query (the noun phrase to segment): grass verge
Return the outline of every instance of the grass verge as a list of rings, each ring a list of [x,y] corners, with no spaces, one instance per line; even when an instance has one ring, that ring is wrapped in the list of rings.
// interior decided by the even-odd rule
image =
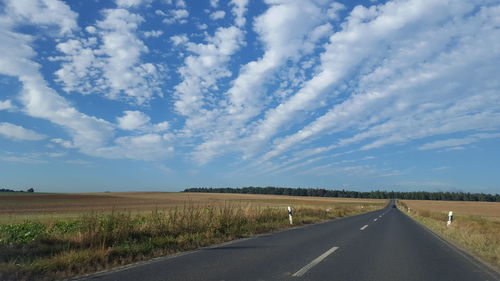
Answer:
[[[26,221],[22,223],[0,225],[0,280],[52,280],[66,278],[152,258],[198,248],[240,238],[290,227],[286,210],[282,208],[258,207],[226,204],[222,206],[197,206],[187,205],[182,208],[138,214],[127,212],[96,213],[83,215],[77,219],[47,222]],[[294,226],[312,223],[366,212],[381,208],[383,204],[358,204],[358,205],[319,207],[297,207],[294,211]]]
[[[447,226],[448,212],[441,212],[431,211],[424,209],[411,209],[408,212],[408,206],[402,201],[398,201],[398,208],[412,217],[447,240],[451,241],[489,264],[498,271],[500,270],[500,221],[490,220],[477,215],[454,215],[454,219],[452,224]]]

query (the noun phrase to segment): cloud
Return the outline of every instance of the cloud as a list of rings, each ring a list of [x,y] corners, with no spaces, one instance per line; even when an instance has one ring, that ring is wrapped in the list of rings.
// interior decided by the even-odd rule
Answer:
[[[0,111],[3,110],[11,110],[15,108],[12,104],[11,100],[7,99],[9,100],[0,101]]]
[[[320,152],[373,139],[371,143],[361,146],[366,150],[388,145],[405,143],[411,140],[463,131],[499,128],[498,122],[486,122],[499,119],[495,111],[498,107],[492,89],[499,86],[491,74],[496,67],[492,63],[499,56],[498,42],[494,39],[498,30],[494,29],[495,8],[479,10],[471,14],[473,7],[465,3],[453,3],[446,12],[427,13],[438,10],[446,3],[429,1],[414,1],[402,2],[396,1],[368,9],[360,6],[353,10],[342,30],[332,35],[322,59],[321,72],[306,83],[304,87],[288,101],[269,113],[260,126],[265,128],[263,139],[277,133],[281,125],[292,120],[299,110],[313,110],[318,104],[318,99],[328,89],[335,94],[347,90],[354,93],[342,102],[335,104],[324,114],[294,133],[276,141],[273,149],[262,158],[263,162],[313,138],[339,132],[360,131],[352,137],[340,140],[338,144]],[[471,78],[469,70],[473,68],[477,68]],[[357,69],[364,69],[362,73],[352,73]],[[488,83],[470,83],[484,80]],[[352,85],[347,88],[346,80]],[[424,23],[422,16],[426,14]],[[478,114],[478,110],[486,111]]]
[[[485,139],[500,138],[500,133],[483,133],[481,134],[476,134],[463,138],[454,138],[442,140],[426,143],[420,146],[418,150],[424,150],[441,149],[443,148],[450,149],[458,147],[464,147],[462,146],[478,142]]]
[[[132,136],[120,137],[115,140],[115,145],[106,147],[99,148],[95,151],[94,155],[101,157],[115,159],[126,158],[147,161],[158,161],[170,157],[174,151],[174,149],[165,139],[162,135],[156,134],[146,134],[138,136]]]
[[[176,10],[172,10],[167,14],[161,11],[156,14],[165,15],[166,17],[167,18],[163,19],[163,23],[168,24],[172,24],[176,23],[183,24],[187,23],[187,18],[189,17],[189,13],[188,10],[184,9],[174,9]]]
[[[7,162],[11,162],[27,164],[42,164],[47,163],[47,161],[30,157],[28,156],[0,156],[0,161]]]
[[[228,77],[232,74],[227,69],[227,64],[230,58],[240,47],[243,43],[243,34],[241,30],[233,26],[218,28],[213,36],[205,38],[206,44],[198,43],[186,42],[187,50],[193,54],[188,56],[184,61],[184,65],[177,70],[182,78],[182,82],[175,86],[175,95],[176,99],[175,106],[176,111],[181,115],[190,116],[195,112],[199,112],[205,103],[210,89],[216,90],[216,83],[218,79]]]
[[[62,1],[54,0],[5,0],[5,13],[9,15],[10,19],[20,24],[27,22],[39,25],[57,26],[61,35],[69,33],[77,28],[76,20],[77,14],[70,9],[71,8]]]
[[[0,135],[14,140],[25,140],[34,141],[41,140],[46,138],[47,137],[43,135],[35,132],[31,130],[9,123],[5,122],[1,122],[0,125]]]
[[[134,131],[136,130],[146,132],[160,132],[165,131],[170,127],[167,121],[156,124],[150,124],[150,117],[142,112],[138,111],[124,111],[124,115],[117,118],[118,123],[118,127],[124,130]]]
[[[145,4],[149,4],[154,0],[116,0],[116,2],[117,6],[127,8],[133,7],[137,7]]]
[[[235,18],[235,22],[236,26],[240,27],[244,26],[246,22],[245,15],[247,8],[248,0],[230,0],[230,4],[232,7],[232,13],[234,14]]]
[[[150,30],[152,31],[148,31],[144,32],[144,36],[147,38],[153,37],[154,38],[160,37],[163,33],[163,31],[159,30]]]
[[[218,131],[204,143],[198,146],[195,157],[201,161],[206,161],[220,153],[220,149],[227,146],[238,137],[238,133],[247,121],[261,113],[264,105],[263,101],[265,92],[264,87],[266,83],[270,81],[274,74],[288,61],[299,60],[301,56],[310,51],[312,46],[322,37],[321,33],[325,34],[325,30],[327,17],[322,11],[321,7],[310,1],[291,1],[283,3],[272,3],[268,10],[254,20],[254,29],[257,33],[264,47],[264,53],[261,57],[242,66],[238,77],[232,82],[232,86],[227,92],[229,99],[223,116],[219,117]],[[311,37],[310,32],[316,35]]]
[[[219,0],[210,0],[210,6],[213,8],[217,8],[218,4],[219,4]]]
[[[170,37],[170,39],[175,46],[182,45],[188,42],[190,42],[189,41],[188,37],[184,34],[179,34],[181,35],[175,35]]]
[[[84,94],[100,93],[111,99],[124,99],[140,105],[147,103],[156,95],[162,95],[160,88],[162,75],[162,66],[142,61],[142,56],[148,53],[149,49],[137,36],[137,29],[144,20],[141,16],[131,13],[124,8],[103,10],[104,19],[97,22],[93,28],[100,41],[95,37],[70,39],[57,45],[57,49],[64,55],[55,59],[63,61],[62,66],[55,73],[67,92],[74,91]],[[150,31],[144,33],[146,37],[161,35],[161,31]]]
[[[24,18],[13,12],[20,12],[24,16],[24,11],[13,10],[9,13],[7,18],[3,18],[2,24],[8,24],[0,29],[0,38],[2,42],[0,50],[4,55],[0,57],[0,74],[15,77],[20,81],[22,88],[19,94],[19,100],[23,107],[19,110],[32,117],[44,119],[63,127],[73,138],[74,143],[84,151],[103,144],[112,133],[112,128],[103,120],[80,113],[64,99],[47,86],[46,82],[39,72],[40,65],[31,60],[36,54],[31,46],[33,38],[13,31],[18,24],[45,24],[58,27],[62,33],[67,32],[68,28],[77,24],[70,24],[70,20],[75,20],[74,13],[67,8],[54,9],[54,7],[61,7],[62,2],[57,2],[42,9],[43,5],[36,5],[39,13],[48,19],[42,21],[35,18],[33,22],[28,21],[30,17],[21,23],[17,23],[17,18]],[[58,12],[62,11],[69,11],[66,18]]]
[[[210,14],[210,18],[213,20],[217,20],[222,19],[225,17],[225,12],[223,10],[220,10],[216,11]]]
[[[66,148],[75,148],[75,146],[71,141],[65,140],[59,138],[55,138],[50,141],[57,144],[58,144]]]

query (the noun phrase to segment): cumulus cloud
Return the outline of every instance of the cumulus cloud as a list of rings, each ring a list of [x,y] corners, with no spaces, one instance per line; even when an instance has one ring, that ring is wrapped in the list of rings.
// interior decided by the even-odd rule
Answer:
[[[84,94],[100,93],[111,99],[123,99],[140,104],[148,103],[155,95],[161,95],[160,85],[161,81],[161,66],[155,64],[142,61],[141,57],[150,51],[137,36],[137,29],[144,19],[140,16],[123,9],[119,8],[103,10],[104,19],[97,22],[93,28],[100,41],[95,37],[70,39],[57,45],[57,49],[65,55],[57,59],[63,60],[62,67],[55,72],[59,80],[64,86],[65,91],[75,91]],[[161,31],[150,31],[144,33],[146,37],[161,36]]]
[[[170,37],[170,39],[175,46],[181,45],[186,43],[190,41],[186,35],[187,34],[182,34],[178,35],[175,35]]]
[[[70,9],[70,7],[63,2],[58,0],[5,0],[5,13],[9,15],[12,20],[18,23],[29,22],[34,24],[52,26],[57,26],[60,34],[67,34],[76,29],[77,27],[76,20],[77,14]]]
[[[151,118],[142,112],[138,111],[124,111],[124,115],[117,118],[118,127],[123,130],[135,131],[136,130],[140,131],[153,132],[161,132],[167,130],[169,126],[168,122],[165,121],[157,124],[151,124],[150,122]]]
[[[32,59],[38,54],[32,49],[33,37],[13,31],[18,24],[41,24],[36,18],[33,23],[14,13],[6,15],[2,15],[0,34],[1,45],[0,50],[4,55],[0,57],[0,74],[15,77],[20,81],[22,88],[19,94],[19,100],[22,105],[21,112],[29,116],[47,120],[64,129],[69,135],[71,140],[55,138],[50,141],[67,148],[76,148],[86,154],[100,157],[141,159],[145,160],[158,159],[171,153],[172,148],[165,144],[170,140],[160,135],[148,135],[116,138],[113,145],[109,145],[114,136],[114,129],[113,125],[102,119],[81,113],[64,98],[56,93],[47,83],[39,71],[40,65]],[[130,28],[134,28],[136,23],[124,23],[122,17],[127,16],[128,12],[121,10],[106,12],[106,20],[99,23],[98,27],[111,38],[104,36],[103,40],[115,38],[104,44],[103,51],[108,53],[112,64],[131,63],[126,59],[138,55],[118,52],[114,53],[113,50],[128,41],[120,36],[120,31],[116,35],[113,31],[120,30],[126,32]],[[17,139],[36,140],[46,137],[13,124],[2,123],[2,135]],[[75,19],[72,13],[68,14],[68,20],[64,20],[51,8],[45,8],[37,11],[53,21],[43,21],[43,24],[54,26],[60,29],[62,33],[66,32],[69,19]],[[59,46],[60,50],[71,53],[78,44],[69,39],[66,45]],[[168,122],[152,125],[154,131],[163,131],[168,128]],[[128,70],[118,67],[114,71]],[[125,62],[118,61],[118,57],[124,58]],[[16,22],[20,18],[24,19],[22,23]],[[56,3],[64,5],[61,1]],[[52,18],[52,12],[56,14]]]
[[[137,7],[144,4],[149,4],[154,0],[116,0],[116,2],[117,6],[122,7],[128,8],[133,7]]]
[[[186,42],[187,50],[193,54],[187,56],[182,67],[178,70],[183,80],[181,83],[175,86],[176,96],[175,108],[181,115],[190,116],[195,112],[200,112],[207,100],[207,96],[210,89],[216,90],[216,82],[220,79],[232,75],[227,69],[227,64],[231,56],[240,48],[243,43],[243,34],[241,30],[233,26],[218,28],[214,35],[205,39],[206,43],[198,43]]]
[[[0,135],[14,140],[23,140],[34,141],[41,140],[46,138],[47,137],[41,134],[40,134],[28,129],[26,129],[20,126],[5,122],[1,122],[0,125]]]
[[[163,31],[159,30],[150,30],[152,31],[148,31],[144,32],[144,36],[147,38],[151,37],[155,38],[160,37],[163,33]]]
[[[225,12],[223,10],[220,10],[216,11],[210,14],[210,18],[213,20],[217,20],[222,19],[225,17]]]
[[[176,23],[183,24],[187,23],[187,18],[189,17],[189,13],[188,10],[184,9],[173,9],[175,10],[171,10],[167,13],[165,13],[161,11],[157,12],[157,14],[165,16],[164,20],[163,18],[163,23],[168,24],[172,24]]]
[[[12,100],[3,100],[5,101],[0,101],[0,110],[10,110],[14,109],[14,107],[11,101]]]
[[[245,25],[246,21],[245,14],[247,10],[248,0],[231,0],[230,4],[232,7],[232,12],[235,17],[235,23],[238,27],[242,27]]]

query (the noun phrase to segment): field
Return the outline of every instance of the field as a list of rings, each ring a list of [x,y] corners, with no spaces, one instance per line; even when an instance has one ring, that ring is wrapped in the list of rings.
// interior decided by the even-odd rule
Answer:
[[[400,200],[397,206],[418,221],[431,229],[443,237],[500,270],[500,203],[490,202],[468,202],[446,201]],[[453,211],[454,217],[453,223],[448,227],[446,223],[449,211]]]
[[[411,209],[428,210],[434,212],[446,212],[446,215],[449,211],[453,211],[455,215],[461,216],[462,215],[472,215],[479,216],[483,218],[500,221],[500,203],[496,202],[474,202],[452,201],[442,201],[420,200],[403,200]]]
[[[263,195],[196,193],[100,193],[92,194],[0,194],[0,280],[49,280],[60,279],[187,250],[235,239],[290,227],[286,207],[290,205],[294,211],[294,226],[367,212],[385,206],[387,200],[364,200]]]
[[[132,192],[118,192],[115,193],[54,194],[5,193],[0,195],[0,223],[14,223],[26,220],[49,221],[67,218],[75,218],[87,213],[108,213],[114,211],[140,213],[150,212],[156,210],[169,210],[182,207],[186,205],[199,207],[206,206],[222,206],[230,201],[231,205],[258,207],[270,207],[303,206],[318,207],[334,204],[339,205],[360,205],[386,202],[386,200],[339,198],[307,197],[270,195],[246,194],[189,193]]]

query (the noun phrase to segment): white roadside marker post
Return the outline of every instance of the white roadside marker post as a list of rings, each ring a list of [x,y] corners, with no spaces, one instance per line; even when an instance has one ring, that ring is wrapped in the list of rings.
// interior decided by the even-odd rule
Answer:
[[[453,220],[453,212],[451,211],[449,211],[448,221],[447,222],[447,226],[451,225],[451,224]]]
[[[290,224],[293,225],[292,210],[290,206],[288,206],[288,212]]]

